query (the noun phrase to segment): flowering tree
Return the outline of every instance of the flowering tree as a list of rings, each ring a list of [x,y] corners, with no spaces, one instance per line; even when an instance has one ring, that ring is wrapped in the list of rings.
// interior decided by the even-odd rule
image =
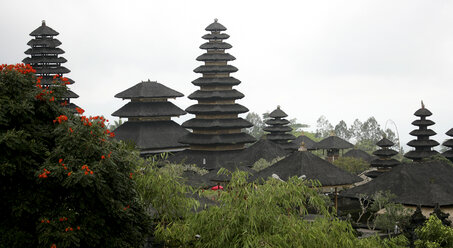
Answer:
[[[138,200],[133,179],[134,166],[139,156],[124,145],[111,139],[115,135],[105,128],[106,120],[102,117],[86,117],[82,109],[77,109],[78,113],[73,114],[61,107],[57,96],[66,90],[64,78],[55,78],[55,85],[43,87],[33,73],[33,69],[27,65],[0,65],[0,172],[0,210],[3,216],[0,220],[0,244],[5,247],[136,247],[142,244],[149,226],[148,218]]]

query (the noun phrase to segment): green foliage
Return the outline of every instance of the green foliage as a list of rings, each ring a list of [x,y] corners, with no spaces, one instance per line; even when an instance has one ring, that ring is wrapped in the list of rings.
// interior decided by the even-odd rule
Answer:
[[[285,182],[271,178],[262,185],[247,183],[246,173],[239,171],[232,173],[232,180],[225,190],[220,193],[218,206],[213,206],[198,213],[194,213],[181,220],[173,222],[165,228],[161,226],[155,234],[169,246],[186,247],[349,247],[402,247],[399,243],[404,243],[404,239],[383,241],[377,238],[357,239],[352,228],[348,222],[338,220],[328,212],[327,199],[317,192],[316,187],[320,184],[310,181],[301,180],[294,177]],[[308,221],[303,218],[308,214],[308,209],[315,209],[321,216],[313,221]]]
[[[411,211],[406,208],[401,204],[397,204],[389,202],[385,206],[385,212],[376,216],[374,223],[376,227],[382,230],[386,230],[389,234],[392,230],[393,232],[396,224],[400,230],[403,229],[409,225],[409,221],[411,213]]]
[[[452,166],[453,166],[453,162],[452,162],[448,159],[442,155],[441,154],[438,154],[431,156],[427,158],[422,159],[422,161],[427,161],[425,162],[434,161],[439,161],[443,163],[448,164]]]
[[[36,86],[36,78],[30,73],[20,73],[16,70],[0,70],[0,151],[0,188],[2,193],[0,197],[0,210],[3,214],[0,223],[0,247],[50,247],[53,243],[60,247],[137,247],[142,244],[149,226],[149,222],[135,190],[135,183],[130,177],[134,169],[138,154],[122,144],[110,139],[102,118],[92,119],[69,113],[56,102],[54,95],[66,90],[62,85],[51,89],[41,89]]]
[[[249,128],[245,129],[246,133],[250,134],[252,136],[257,139],[259,139],[263,134],[264,136],[264,131],[263,129],[265,125],[264,122],[258,114],[254,112],[249,112],[246,117],[245,119],[251,123],[253,124],[253,126]]]
[[[283,159],[283,157],[278,157],[269,162],[263,158],[260,159],[253,164],[252,169],[258,172],[270,166]]]
[[[359,174],[364,171],[370,168],[370,166],[365,160],[351,157],[345,157],[343,156],[334,161],[333,164],[340,168],[353,174]]]
[[[451,227],[447,227],[443,225],[441,220],[438,219],[436,215],[431,215],[427,222],[423,226],[416,229],[416,233],[418,236],[419,240],[415,241],[415,246],[418,248],[428,248],[449,247],[453,247],[453,230]]]

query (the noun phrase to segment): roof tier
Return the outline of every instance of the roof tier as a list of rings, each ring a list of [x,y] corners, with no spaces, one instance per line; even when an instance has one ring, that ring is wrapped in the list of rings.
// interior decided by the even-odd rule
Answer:
[[[63,57],[47,56],[43,57],[28,57],[22,60],[23,63],[28,64],[32,64],[30,65],[36,64],[45,63],[43,64],[50,63],[64,63],[68,61]]]
[[[284,111],[280,109],[280,106],[277,106],[277,109],[276,109],[269,114],[269,117],[274,118],[283,118],[288,116]]]
[[[395,144],[393,142],[388,139],[384,137],[384,138],[377,142],[376,145],[383,148],[386,147],[391,147]]]
[[[425,120],[419,119],[421,120],[416,120],[412,122],[412,125],[417,126],[430,126],[435,124],[435,122],[432,122],[434,121],[423,119]]]
[[[334,136],[332,135],[322,140],[317,143],[317,149],[344,149],[353,148],[354,146],[349,142],[336,136]]]
[[[283,142],[287,142],[296,138],[294,135],[287,133],[269,133],[271,134],[267,134],[267,136],[266,136],[268,140]]]
[[[236,72],[239,70],[237,68],[231,65],[202,65],[193,70],[195,71],[193,72],[200,73],[205,73],[209,74],[218,73],[231,73]]]
[[[382,149],[376,150],[373,154],[379,157],[378,158],[371,161],[370,165],[373,167],[384,168],[388,168],[396,166],[400,164],[400,162],[390,157],[392,157],[399,153],[398,152],[389,148],[395,144],[393,142],[384,137],[384,138],[377,142],[376,145],[377,145]]]
[[[342,155],[345,157],[350,157],[358,159],[361,159],[369,163],[373,160],[375,159],[375,157],[364,151],[360,149],[352,149]]]
[[[139,98],[173,98],[185,96],[183,94],[166,86],[155,81],[143,81],[115,95],[116,98],[128,99]]]
[[[65,52],[61,48],[45,47],[34,47],[27,49],[25,52],[25,54],[30,55],[55,55],[64,54]]]
[[[213,23],[212,23],[205,28],[206,31],[210,31],[214,33],[216,32],[225,31],[227,30],[222,24],[218,23],[218,19],[216,18]]]
[[[445,146],[450,148],[450,149],[442,153],[442,155],[449,159],[449,160],[453,162],[453,139],[448,139],[442,144]],[[453,128],[446,132],[446,133],[448,136],[453,137]]]
[[[174,104],[170,102],[129,102],[121,108],[113,113],[112,116],[127,117],[125,118],[134,117],[158,117],[163,116],[181,116],[187,113],[181,109]]]
[[[229,129],[248,128],[254,126],[251,123],[241,118],[227,119],[197,119],[196,118],[188,120],[182,124],[183,127],[191,129],[199,129],[214,130]]]
[[[51,85],[55,83],[53,82],[59,83],[63,83],[60,78],[56,79],[53,78],[53,76],[44,76],[46,75],[42,76],[41,83],[43,85]],[[68,83],[66,84],[73,84],[75,83],[74,80],[64,77],[68,80],[64,82]]]
[[[278,125],[274,125],[272,126],[268,126],[263,128],[264,131],[273,133],[276,132],[280,133],[291,132],[292,130],[292,128],[288,126]]]
[[[206,53],[202,55],[201,55],[195,59],[198,61],[210,61],[208,62],[215,61],[232,61],[236,59],[235,57],[227,53]]]
[[[267,124],[270,125],[286,125],[290,123],[288,120],[284,119],[270,119],[264,122]]]
[[[51,75],[60,74],[65,74],[71,72],[70,70],[65,67],[61,66],[34,66],[32,67],[36,70],[36,74],[53,74]]]
[[[228,44],[230,43],[214,41],[210,41],[205,43],[200,46],[200,49],[209,50],[213,49],[214,50],[226,50],[232,48],[232,45]]]
[[[232,90],[218,90],[210,91],[202,90],[198,90],[188,96],[189,99],[198,100],[212,100],[233,99],[241,99],[245,96],[242,93],[234,89]]]
[[[197,79],[191,82],[195,85],[198,86],[233,86],[238,85],[242,82],[241,81],[233,77],[201,77]]]
[[[197,145],[222,145],[253,143],[255,140],[253,137],[245,133],[221,134],[216,135],[214,134],[199,134],[189,133],[180,139],[179,142],[184,144]]]
[[[42,25],[30,33],[30,36],[57,36],[59,33],[54,30],[46,25],[45,21],[43,19],[42,24]]]
[[[359,177],[351,174],[309,152],[305,151],[296,151],[287,157],[257,173],[251,178],[256,179],[266,179],[274,174],[278,176],[281,179],[285,181],[294,176],[303,177],[307,180],[317,180],[324,186],[349,185],[363,180]]]
[[[144,151],[153,150],[160,150],[174,148],[182,148],[187,146],[180,143],[177,140],[189,132],[173,121],[145,121],[135,122],[127,121],[114,130],[115,138],[121,140],[134,142],[139,149]]]
[[[26,44],[32,47],[38,46],[51,47],[55,48],[56,47],[62,44],[58,39],[50,38],[39,38],[35,39],[32,39]]]
[[[229,38],[230,36],[228,34],[222,33],[209,33],[211,34],[206,34],[202,36],[203,39],[208,40],[224,40]]]
[[[236,114],[248,112],[249,110],[245,107],[239,104],[221,104],[223,105],[217,104],[194,104],[196,105],[189,106],[186,110],[186,112],[193,114],[208,114],[212,115],[225,114]]]

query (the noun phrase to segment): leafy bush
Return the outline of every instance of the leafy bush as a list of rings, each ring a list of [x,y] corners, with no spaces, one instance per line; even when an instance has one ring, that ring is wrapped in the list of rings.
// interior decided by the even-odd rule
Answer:
[[[344,157],[344,156],[337,159],[333,162],[333,164],[340,168],[349,172],[356,175],[370,168],[370,165],[364,160],[351,157]]]
[[[284,158],[285,157],[278,157],[270,161],[270,162],[263,158],[260,159],[253,164],[252,169],[258,172],[276,163]]]
[[[421,227],[416,229],[416,233],[418,236],[419,240],[415,241],[415,246],[418,248],[427,248],[448,247],[453,247],[453,230],[451,227],[447,227],[443,225],[441,220],[438,219],[436,215],[431,215],[427,222]]]
[[[2,193],[0,197],[0,210],[3,217],[0,221],[0,247],[137,247],[141,245],[148,230],[148,219],[135,191],[135,184],[132,179],[138,154],[125,145],[110,139],[114,135],[105,128],[105,118],[83,116],[83,110],[78,108],[79,114],[75,115],[62,108],[56,96],[67,90],[64,84],[43,88],[33,74],[33,69],[25,65],[8,66],[2,65],[0,69],[0,148],[0,188]],[[65,79],[55,79],[64,83]]]

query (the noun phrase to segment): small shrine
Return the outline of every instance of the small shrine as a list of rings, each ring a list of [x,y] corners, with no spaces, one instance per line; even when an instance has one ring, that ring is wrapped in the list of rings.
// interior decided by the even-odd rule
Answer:
[[[324,151],[322,152],[327,151],[327,160],[332,163],[334,161],[340,156],[340,150],[342,151],[345,149],[353,148],[354,146],[353,144],[332,134],[332,135],[324,139],[317,143],[316,147],[318,148],[316,149],[321,149]]]
[[[391,168],[396,166],[400,164],[400,162],[392,157],[398,154],[398,152],[390,148],[395,145],[394,144],[393,142],[384,137],[384,138],[377,142],[376,145],[380,147],[381,148],[372,153],[378,157],[378,158],[371,161],[370,166],[378,169],[375,171],[368,172],[366,175],[371,178],[374,178],[385,172],[389,171]]]
[[[291,123],[286,119],[284,118],[288,116],[284,111],[280,109],[280,106],[277,106],[277,108],[269,114],[270,119],[264,122],[268,125],[262,129],[269,133],[265,135],[267,139],[276,143],[280,144],[283,148],[287,150],[292,149],[292,144],[288,142],[297,138],[290,133],[293,129],[287,124]]]

